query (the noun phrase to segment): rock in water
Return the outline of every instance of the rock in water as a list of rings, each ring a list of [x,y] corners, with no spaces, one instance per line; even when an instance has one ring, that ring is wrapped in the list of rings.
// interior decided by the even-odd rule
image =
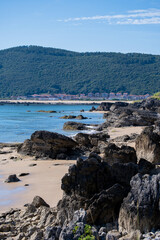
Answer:
[[[12,174],[14,175],[9,175],[9,176],[5,181],[6,183],[17,182],[21,180],[18,178],[17,178],[16,174]]]
[[[160,174],[154,175],[150,175],[146,174],[146,175],[137,174],[137,175],[133,177],[130,183],[131,185],[131,189],[128,195],[124,200],[121,206],[119,217],[119,230],[122,232],[126,232],[130,233],[133,231],[137,230],[137,229],[141,231],[142,233],[150,231],[153,229],[159,229],[160,227]]]
[[[42,157],[49,157],[55,159],[58,154],[63,153],[67,153],[73,150],[77,145],[77,143],[73,140],[70,138],[60,134],[52,132],[46,131],[36,131],[31,135],[31,139],[26,140],[18,149],[18,152],[29,155],[33,156]]]
[[[69,122],[64,123],[63,128],[65,130],[87,130],[88,129],[86,124],[84,124],[82,123],[69,121]]]
[[[150,162],[154,164],[160,164],[160,135],[159,135],[155,132],[153,132],[153,127],[146,127],[143,131],[137,138],[135,144],[135,145],[137,156],[138,159],[142,158],[145,159]]]

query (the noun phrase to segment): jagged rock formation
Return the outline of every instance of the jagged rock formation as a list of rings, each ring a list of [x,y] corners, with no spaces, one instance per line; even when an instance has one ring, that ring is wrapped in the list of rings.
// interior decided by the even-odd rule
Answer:
[[[74,155],[74,149],[76,148],[77,144],[75,141],[70,138],[60,134],[52,132],[44,131],[36,131],[31,135],[31,139],[27,139],[23,144],[18,147],[18,152],[24,154],[40,157],[45,157],[54,158],[52,159],[58,158],[58,154],[65,154],[66,158],[69,156]]]
[[[159,203],[160,195],[160,174],[156,175],[145,175],[137,174],[137,175],[133,177],[130,184],[131,184],[131,189],[128,195],[124,200],[120,210],[119,219],[119,230],[123,232],[127,232],[129,233],[138,229],[143,233],[146,232],[151,231],[153,228],[158,229],[160,228],[160,211],[159,207],[160,201]]]
[[[104,154],[103,161],[104,161],[111,165],[118,162],[119,163],[127,163],[131,162],[136,164],[137,162],[137,158],[135,149],[131,147],[127,146],[123,146],[120,148],[114,144],[112,143],[111,143],[105,148],[104,149]]]
[[[63,126],[63,129],[66,130],[87,130],[88,129],[87,124],[82,123],[78,122],[67,121],[69,122],[65,122]]]
[[[140,103],[128,104],[129,103],[118,102],[113,104],[109,103],[101,103],[101,105],[96,109],[98,110],[102,109],[100,110],[108,111],[108,112],[104,114],[104,118],[106,118],[107,119],[105,123],[103,123],[99,129],[104,129],[110,126],[113,127],[135,126],[150,126],[154,124],[158,119],[159,118],[158,114],[160,110],[160,101],[153,99],[148,99],[150,100],[145,100]]]
[[[160,164],[160,135],[153,131],[155,129],[152,127],[148,127],[143,130],[143,131],[137,138],[135,144],[136,151],[138,159],[143,158],[147,160],[152,163],[156,164]]]
[[[100,146],[101,148],[103,144],[105,145],[107,144],[107,140],[108,140],[110,136],[109,137],[108,133],[102,132],[98,133],[90,134],[82,133],[78,133],[74,138],[74,139],[77,143],[81,149],[86,150],[88,149],[91,150],[95,151],[96,150],[92,148],[96,148],[97,151],[100,152]]]
[[[129,185],[130,180],[138,171],[138,166],[132,163],[126,164],[115,164],[111,167],[106,163],[101,161],[99,157],[97,157],[95,153],[94,158],[92,155],[86,160],[79,159],[76,165],[71,166],[68,173],[62,179],[62,188],[65,193],[62,200],[58,204],[58,209],[57,220],[59,224],[63,224],[66,219],[69,221],[72,220],[74,211],[83,208],[87,211],[87,219],[88,223],[93,224],[100,224],[115,220],[118,218],[118,214],[119,210],[122,200],[127,193],[130,188]]]

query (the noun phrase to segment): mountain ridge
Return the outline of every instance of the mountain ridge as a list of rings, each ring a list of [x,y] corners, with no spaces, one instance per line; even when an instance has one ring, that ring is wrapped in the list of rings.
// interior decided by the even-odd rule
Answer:
[[[52,94],[57,93],[62,93],[73,94],[94,92],[127,92],[131,94],[152,94],[160,89],[160,55],[133,53],[96,52],[88,52],[82,53],[55,48],[49,48],[37,46],[20,46],[1,50],[0,51],[0,96],[1,98],[20,95],[28,95],[36,93],[42,93],[47,92]]]

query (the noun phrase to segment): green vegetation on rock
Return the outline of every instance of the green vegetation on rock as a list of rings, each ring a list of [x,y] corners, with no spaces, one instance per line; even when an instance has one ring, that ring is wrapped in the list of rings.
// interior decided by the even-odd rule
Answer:
[[[57,93],[76,94],[80,93],[99,92],[127,92],[131,94],[144,94],[148,93],[152,94],[160,88],[160,55],[155,55],[132,53],[127,54],[98,52],[92,53],[80,53],[57,49],[51,48],[46,48],[35,46],[21,46],[0,51],[0,97],[2,98],[20,95],[30,95],[36,93],[48,93],[52,94]]]

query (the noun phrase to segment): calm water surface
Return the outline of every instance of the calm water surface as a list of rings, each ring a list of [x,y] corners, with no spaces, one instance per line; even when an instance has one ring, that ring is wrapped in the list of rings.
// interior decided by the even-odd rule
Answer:
[[[73,131],[64,131],[63,126],[64,122],[71,120],[61,119],[59,118],[63,116],[71,114],[72,115],[77,115],[81,114],[86,117],[90,118],[92,119],[80,120],[76,120],[74,119],[70,121],[79,121],[88,124],[99,124],[103,122],[102,114],[98,113],[94,113],[86,112],[81,113],[80,110],[83,109],[86,111],[90,110],[92,106],[90,105],[45,105],[37,104],[28,106],[19,104],[13,105],[0,105],[0,142],[22,142],[26,139],[29,138],[32,133],[37,130],[45,130],[52,131],[67,135],[72,135],[78,133]],[[36,112],[40,110],[46,110],[44,111],[53,110],[58,112],[56,113],[48,113]]]
[[[20,105],[17,104],[13,105],[0,105],[0,142],[22,142],[26,139],[30,137],[33,132],[37,130],[45,130],[57,132],[68,136],[73,135],[77,133],[77,131],[63,131],[63,125],[66,121],[70,121],[70,120],[60,119],[62,116],[71,114],[72,115],[77,115],[81,114],[86,117],[91,118],[84,120],[74,120],[76,119],[71,120],[88,124],[99,124],[103,122],[102,114],[97,113],[93,113],[87,112],[91,109],[92,105],[46,105],[42,104],[34,105],[30,105],[28,106],[20,104]],[[4,206],[9,206],[13,201],[13,196],[22,191],[25,191],[24,187],[18,187],[13,189],[9,189],[9,185],[7,185],[0,181],[0,210]],[[44,110],[46,111],[53,110],[57,113],[48,113],[36,112],[40,110]],[[80,110],[84,109],[86,112],[81,113]]]

